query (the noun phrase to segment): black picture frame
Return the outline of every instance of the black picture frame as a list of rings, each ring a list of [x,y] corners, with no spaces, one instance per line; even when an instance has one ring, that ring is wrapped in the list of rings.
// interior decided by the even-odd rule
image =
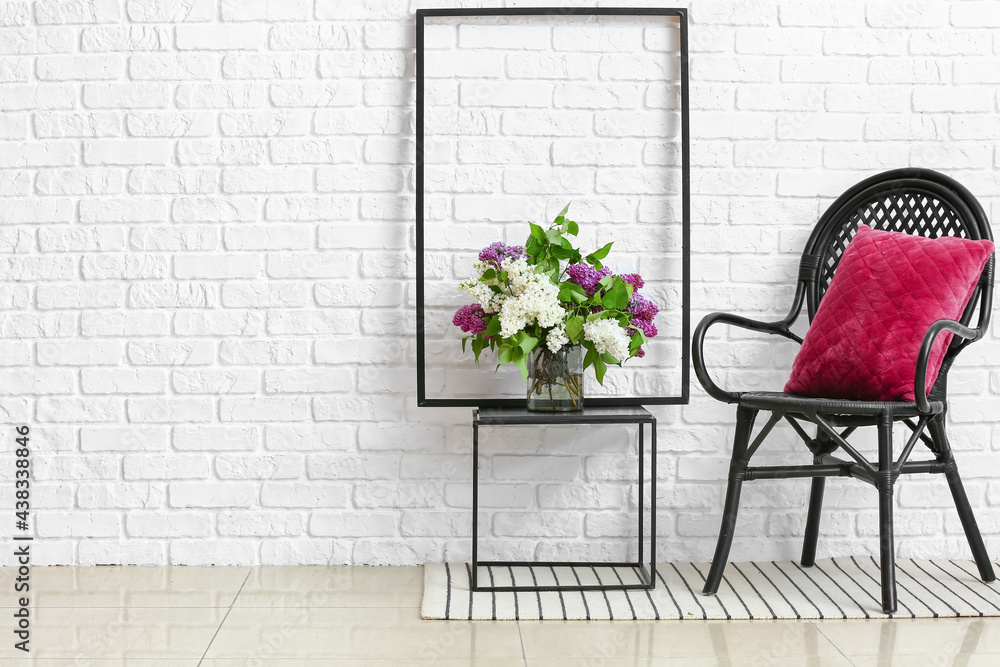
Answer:
[[[426,386],[424,255],[424,35],[425,19],[440,17],[576,16],[632,16],[677,17],[679,23],[680,71],[681,184],[682,262],[681,315],[681,390],[679,395],[627,397],[600,396],[586,399],[587,407],[617,407],[651,405],[680,405],[689,403],[690,389],[690,294],[691,290],[690,223],[690,150],[688,34],[687,8],[635,8],[619,7],[597,8],[537,7],[513,8],[441,8],[416,10],[415,71],[415,159],[416,335],[417,405],[421,407],[454,407],[515,408],[524,406],[525,398],[427,398]]]

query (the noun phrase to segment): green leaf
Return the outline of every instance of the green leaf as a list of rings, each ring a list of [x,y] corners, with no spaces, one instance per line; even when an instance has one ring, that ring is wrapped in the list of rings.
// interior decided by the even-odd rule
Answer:
[[[568,221],[567,229],[567,233],[571,235],[576,236],[579,231],[579,224],[573,221]]]
[[[566,322],[565,327],[567,335],[571,342],[576,343],[581,339],[583,332],[584,318],[577,315],[569,318]]]
[[[634,356],[639,348],[645,341],[645,337],[640,330],[631,336],[629,349],[630,351],[630,356]]]
[[[470,337],[471,336],[467,336],[462,338],[462,349],[463,355],[466,351],[466,345],[467,341]]]
[[[543,243],[533,236],[529,236],[525,243],[526,249],[526,253],[530,259],[537,261],[538,256],[543,253],[544,245]],[[528,263],[534,263],[533,260]]]
[[[492,280],[496,278],[496,269],[490,268],[483,272],[481,279],[484,280]]]
[[[573,253],[573,247],[566,248],[565,245],[557,245],[553,244],[550,248],[550,252],[553,258],[562,260],[569,259]]]
[[[557,245],[561,245],[562,236],[559,230],[551,228],[545,231],[546,238],[550,244]]]
[[[604,360],[599,356],[594,355],[596,358],[594,360],[595,375],[598,382],[603,386],[603,379],[605,374],[607,370],[607,366]]]
[[[531,336],[525,332],[523,338],[519,344],[519,348],[526,355],[532,351],[538,345],[538,338]]]
[[[615,357],[609,353],[606,352],[601,355],[601,359],[605,362],[609,364],[614,364],[620,366],[621,362]]]
[[[513,347],[507,344],[503,344],[499,346],[498,359],[501,364],[508,363],[512,360],[513,356]]]
[[[616,301],[615,297],[609,289],[604,295],[601,299],[600,305],[606,310],[612,310],[616,309]]]
[[[530,233],[531,237],[536,239],[540,241],[546,241],[546,235],[545,230],[541,227],[533,223],[529,223],[530,229]]]
[[[579,285],[570,281],[564,281],[558,284],[561,290],[569,290],[586,296],[586,291]]]
[[[597,354],[595,349],[593,343],[587,342],[583,344],[587,351],[584,360],[584,369],[592,365],[595,361],[599,359],[599,355]]]
[[[560,218],[564,217],[570,207],[571,203],[570,201],[564,208],[563,208],[557,216],[556,218],[557,220]]]
[[[526,355],[518,358],[513,361],[516,367],[520,370],[523,380],[528,380],[528,371],[526,363],[527,357]]]
[[[578,285],[567,281],[562,282],[564,283],[560,283],[560,292],[558,297],[561,301],[579,304],[584,303],[589,299],[584,289]]]
[[[587,262],[593,263],[605,258],[609,253],[614,242],[610,242],[601,248],[590,254],[586,256]]]
[[[602,299],[602,304],[606,309],[613,310],[623,310],[627,305],[629,297],[627,285],[620,277],[614,277],[613,285],[610,290],[606,293]]]
[[[487,327],[484,333],[488,336],[497,336],[500,334],[501,326],[500,317],[491,317],[489,322],[487,323]]]

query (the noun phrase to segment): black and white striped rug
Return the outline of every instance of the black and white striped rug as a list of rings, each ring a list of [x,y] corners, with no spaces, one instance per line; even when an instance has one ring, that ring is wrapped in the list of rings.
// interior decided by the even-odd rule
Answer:
[[[470,566],[464,563],[426,564],[422,613],[424,619],[503,620],[553,619],[562,620],[772,619],[885,618],[880,605],[880,575],[877,561],[869,556],[819,560],[813,568],[803,568],[793,562],[730,563],[718,596],[704,596],[700,593],[710,566],[706,563],[666,563],[657,565],[657,584],[654,590],[591,592],[470,592]],[[900,559],[896,560],[898,611],[894,616],[903,618],[977,616],[1000,616],[1000,582],[983,583],[972,561]],[[546,567],[480,567],[480,580],[497,586],[526,585],[639,583],[637,573],[630,568]]]

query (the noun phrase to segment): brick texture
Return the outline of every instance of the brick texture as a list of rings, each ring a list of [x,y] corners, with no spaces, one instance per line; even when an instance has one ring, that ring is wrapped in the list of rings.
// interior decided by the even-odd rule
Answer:
[[[415,404],[414,290],[414,8],[438,3],[403,0],[193,0],[42,0],[7,3],[0,24],[0,423],[33,425],[36,525],[41,563],[398,564],[469,557],[471,461],[469,410],[418,409]],[[726,0],[690,4],[693,316],[726,309],[772,318],[785,312],[801,246],[820,213],[849,185],[879,170],[905,166],[936,167],[966,184],[994,216],[1000,212],[1000,2],[741,2]],[[641,270],[664,309],[650,359],[609,373],[609,391],[676,392],[678,309],[675,237],[663,225],[679,216],[677,31],[664,21],[621,19],[584,22],[560,19],[428,21],[426,141],[429,304],[428,389],[433,393],[523,392],[518,377],[479,372],[460,349],[446,314],[464,301],[453,283],[464,276],[476,249],[497,238],[520,242],[526,218],[540,223],[571,199],[587,245],[616,240],[618,268]],[[483,555],[570,559],[634,556],[635,433],[615,427],[573,431],[554,428],[484,431],[481,451]],[[709,560],[717,536],[734,414],[693,384],[691,406],[655,409],[660,427],[658,554],[665,558]],[[959,463],[992,552],[1000,552],[1000,427],[995,424],[1000,381],[1000,336],[992,334],[965,353],[953,372],[951,428]],[[803,528],[806,482],[755,482],[746,493],[732,558],[795,558]],[[899,493],[899,555],[966,557],[967,549],[940,479]],[[720,380],[735,388],[780,388],[795,350],[737,332],[717,332],[708,346]],[[831,480],[826,496],[831,511],[821,555],[875,553],[875,496],[859,484]],[[762,457],[769,462],[804,460],[802,448],[780,427]],[[4,469],[0,496],[10,501],[11,469]]]

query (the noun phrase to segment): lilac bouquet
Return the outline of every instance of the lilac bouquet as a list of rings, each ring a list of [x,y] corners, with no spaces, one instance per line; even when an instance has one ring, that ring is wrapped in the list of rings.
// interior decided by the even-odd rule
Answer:
[[[461,308],[455,314],[452,322],[467,334],[462,340],[463,352],[469,340],[477,361],[486,347],[497,353],[499,363],[514,363],[527,380],[529,376],[529,358],[565,354],[568,349],[580,345],[584,351],[583,368],[593,366],[597,380],[602,383],[608,364],[620,365],[629,358],[645,356],[643,345],[658,332],[654,321],[659,306],[638,292],[645,283],[639,274],[616,274],[601,263],[613,247],[611,242],[584,257],[569,238],[578,235],[580,225],[566,218],[568,204],[547,229],[529,222],[530,234],[523,246],[496,242],[483,249],[474,265],[475,276],[460,283],[460,288],[469,294],[474,302]],[[576,395],[582,397],[581,385]]]

